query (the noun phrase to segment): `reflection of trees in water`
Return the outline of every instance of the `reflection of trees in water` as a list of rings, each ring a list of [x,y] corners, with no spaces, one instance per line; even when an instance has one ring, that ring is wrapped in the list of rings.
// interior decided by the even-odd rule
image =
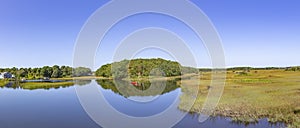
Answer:
[[[1,88],[11,88],[16,89],[20,87],[14,82],[10,82],[6,83],[3,87],[2,85]]]
[[[76,80],[73,82],[77,85],[81,85],[80,86],[89,84],[93,81],[91,80]]]
[[[172,91],[178,88],[180,84],[178,84],[178,81],[170,80],[164,82],[154,81],[152,83],[149,81],[145,81],[137,82],[140,84],[137,86],[135,86],[130,83],[131,82],[125,81],[116,81],[118,85],[118,88],[116,85],[113,81],[114,80],[96,80],[99,85],[104,89],[108,89],[111,90],[116,93],[125,97],[136,96],[154,96],[164,94]]]

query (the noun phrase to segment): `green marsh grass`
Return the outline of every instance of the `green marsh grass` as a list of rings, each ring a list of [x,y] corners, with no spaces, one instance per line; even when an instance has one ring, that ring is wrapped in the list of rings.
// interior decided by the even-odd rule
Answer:
[[[10,81],[1,79],[0,82],[0,87],[2,87],[6,85],[6,84]]]
[[[22,83],[20,84],[23,89],[28,89],[32,90],[37,89],[46,89],[55,88],[64,87],[73,86],[74,84],[74,82],[58,82],[54,83],[46,82],[30,82],[26,83]]]
[[[260,70],[258,71],[252,71],[246,74],[249,75],[238,75],[232,72],[228,71],[226,83],[223,94],[217,107],[215,110],[213,115],[218,115],[222,116],[231,117],[233,121],[237,121],[247,123],[255,122],[262,118],[268,118],[269,122],[282,122],[286,123],[290,127],[300,127],[300,72],[287,71],[281,70]],[[179,108],[182,110],[199,113],[206,98],[211,80],[211,73],[205,73],[201,75],[199,88],[198,95],[196,101],[191,110],[187,110],[185,103],[190,101],[189,96],[187,95],[181,95],[181,102]],[[196,89],[191,87],[193,86],[184,86],[181,90],[187,92]],[[181,81],[186,82],[190,84],[196,83],[196,81],[186,80]]]

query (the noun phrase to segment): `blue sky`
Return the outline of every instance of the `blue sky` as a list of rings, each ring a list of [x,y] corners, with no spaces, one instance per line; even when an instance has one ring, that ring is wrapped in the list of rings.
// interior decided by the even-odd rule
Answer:
[[[256,67],[273,66],[285,66],[300,65],[300,60],[298,56],[300,53],[300,1],[296,0],[228,0],[224,1],[210,0],[192,0],[196,5],[203,10],[215,26],[223,42],[227,66],[252,66]],[[1,56],[0,67],[38,67],[46,65],[72,65],[73,51],[77,36],[86,21],[91,14],[106,3],[106,0],[13,0],[1,0],[0,5],[0,52]],[[109,57],[113,48],[117,46],[117,39],[127,34],[135,28],[147,27],[154,26],[167,28],[182,35],[188,42],[199,62],[200,67],[210,67],[209,59],[204,48],[201,44],[197,44],[197,38],[183,25],[171,18],[166,16],[150,14],[144,14],[125,19],[114,27],[108,34],[107,38],[101,45],[98,51],[96,58],[95,68],[111,61]],[[147,51],[138,55],[137,57],[163,57],[168,58],[168,56],[159,51]],[[171,27],[170,22],[177,27]],[[128,24],[135,24],[132,28]]]

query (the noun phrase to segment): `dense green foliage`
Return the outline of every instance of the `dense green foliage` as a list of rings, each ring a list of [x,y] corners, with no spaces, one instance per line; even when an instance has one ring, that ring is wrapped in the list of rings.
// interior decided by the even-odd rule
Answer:
[[[184,73],[196,73],[199,71],[195,68],[187,67],[183,67],[177,62],[166,60],[159,58],[157,59],[142,59],[124,60],[119,62],[115,62],[111,64],[107,64],[100,67],[96,72],[96,76],[106,77],[110,77],[114,76],[116,78],[124,78],[128,77],[133,78],[143,77],[154,76],[164,76],[168,77],[173,76],[178,76]]]
[[[100,68],[95,72],[96,76],[109,77],[113,76],[112,75],[111,70],[111,64],[107,64],[102,66],[100,67],[102,68]]]
[[[91,69],[83,67],[77,67],[79,68],[75,68],[73,74],[73,76],[88,76],[92,75],[92,73]]]
[[[234,68],[229,68],[226,70],[233,71],[238,70],[249,71],[253,68],[250,67],[232,67]]]
[[[201,68],[200,67],[199,72],[211,72],[213,70],[209,68]]]
[[[10,68],[0,69],[0,72],[9,72],[13,74],[18,77],[22,78],[33,79],[37,79],[46,77],[51,78],[59,78],[77,76],[85,76],[90,75],[92,74],[91,69],[82,67],[74,68],[67,66],[61,66],[55,65],[51,67],[50,66],[46,66],[39,68],[19,68],[21,69],[15,68],[16,67]]]

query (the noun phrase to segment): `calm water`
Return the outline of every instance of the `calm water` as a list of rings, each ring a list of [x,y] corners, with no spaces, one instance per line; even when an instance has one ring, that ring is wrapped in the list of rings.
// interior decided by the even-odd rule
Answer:
[[[0,88],[0,128],[75,128],[101,128],[97,124],[93,122],[85,112],[81,106],[76,95],[75,86],[52,89],[46,89],[24,90],[20,88],[10,88],[8,87]],[[117,91],[116,87],[109,81],[77,81],[77,86],[90,86],[93,84],[99,84],[99,89],[101,90],[105,97],[112,106],[120,112],[131,116],[140,117],[152,115],[159,113],[167,108],[174,100],[180,94],[181,90],[174,82],[167,82],[168,87],[163,91],[160,97],[151,96],[151,94],[147,94],[142,96],[130,95],[126,92],[121,95],[121,93]],[[210,118],[210,119],[203,123],[198,123],[198,114],[189,114],[179,123],[173,127],[180,128],[204,128],[227,127],[233,128],[246,127],[250,128],[255,127],[263,128],[270,127],[284,127],[283,124],[270,125],[266,119],[260,120],[257,124],[248,124],[248,125],[231,122],[229,118],[219,117]],[[140,98],[156,99],[146,104],[134,101]],[[142,89],[147,89],[150,84],[146,83],[142,86],[138,86],[137,88]]]

